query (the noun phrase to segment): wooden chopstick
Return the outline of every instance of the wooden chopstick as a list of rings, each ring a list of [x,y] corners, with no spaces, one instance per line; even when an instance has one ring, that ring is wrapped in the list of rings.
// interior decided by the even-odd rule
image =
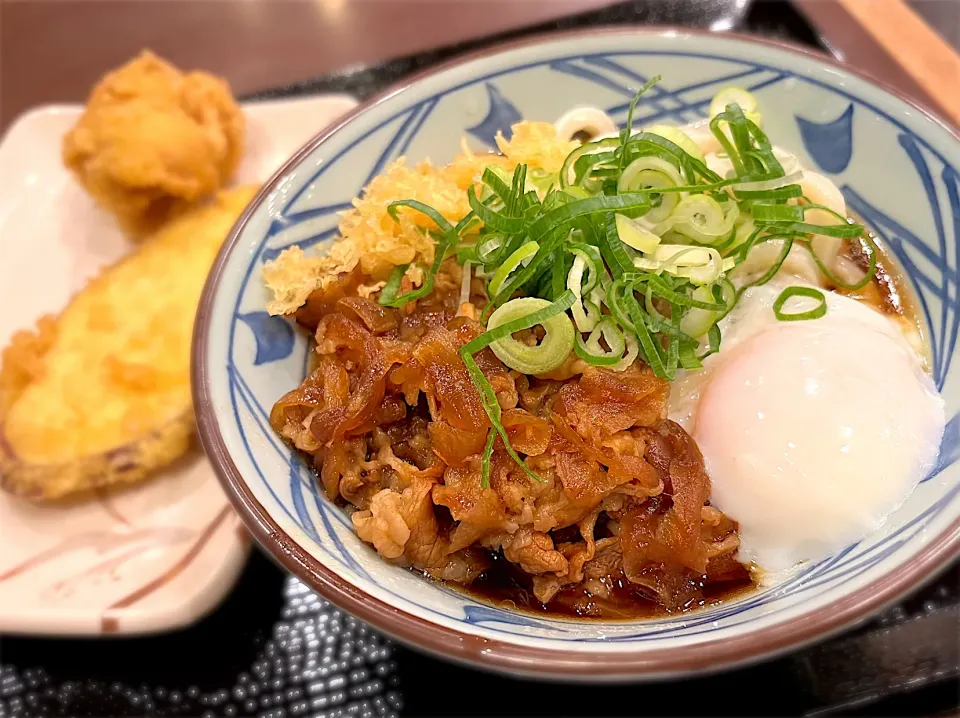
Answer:
[[[928,95],[932,97],[954,123],[960,125],[960,55],[902,0],[837,0],[863,27]]]

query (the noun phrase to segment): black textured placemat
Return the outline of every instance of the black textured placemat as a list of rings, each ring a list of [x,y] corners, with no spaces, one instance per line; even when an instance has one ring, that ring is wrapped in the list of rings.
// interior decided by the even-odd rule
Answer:
[[[31,716],[257,716],[272,718],[304,716],[415,716],[710,715],[955,715],[960,704],[958,649],[960,642],[960,569],[956,566],[930,586],[857,630],[783,658],[713,676],[635,686],[593,687],[515,681],[435,660],[389,642],[367,626],[336,609],[255,551],[236,588],[221,607],[194,627],[156,637],[70,640],[0,637],[0,718]],[[366,68],[354,69],[257,94],[259,98],[341,91],[364,99],[409,73],[484,44],[546,29],[622,23],[659,23],[707,27],[733,19],[735,28],[823,49],[823,45],[801,15],[785,0],[755,2],[745,16],[731,15],[725,0],[649,0],[623,3],[598,11],[450,48],[444,48]]]

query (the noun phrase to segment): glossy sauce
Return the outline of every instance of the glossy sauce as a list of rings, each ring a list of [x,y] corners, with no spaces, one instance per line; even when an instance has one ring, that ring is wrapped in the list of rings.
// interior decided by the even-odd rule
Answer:
[[[691,580],[697,598],[678,609],[668,610],[644,593],[644,589],[626,580],[622,573],[602,579],[607,595],[595,595],[582,585],[562,590],[547,606],[534,597],[531,576],[497,554],[493,558],[492,566],[467,588],[455,587],[477,598],[505,609],[563,618],[598,618],[608,620],[631,620],[653,618],[706,608],[741,598],[756,588],[747,570],[735,571],[724,581],[705,581],[706,576]],[[909,330],[915,330],[925,340],[926,330],[916,310],[916,302],[908,282],[892,255],[884,247],[879,247],[876,276],[868,285],[857,291],[834,290],[862,301],[888,316],[900,318]],[[867,257],[858,244],[849,243],[845,255],[866,270]]]
[[[500,551],[488,554],[490,566],[467,587],[447,582],[448,586],[503,609],[570,619],[632,620],[661,617],[710,607],[741,598],[755,587],[748,572],[728,555],[722,575],[700,576],[691,574],[684,581],[679,579],[681,595],[692,597],[668,610],[642,586],[630,582],[619,569],[603,578],[562,589],[546,605],[534,595],[532,576],[504,558]],[[856,292],[844,292],[891,316],[900,318],[923,337],[925,331],[914,310],[916,303],[908,285],[891,256],[882,251],[879,256],[877,275],[869,285]],[[426,430],[430,417],[425,401],[410,408],[404,420],[387,422],[387,429],[396,457],[423,468],[435,462]],[[297,314],[298,319],[309,328],[314,328],[318,319],[343,295],[320,298]],[[412,332],[422,323],[425,327],[441,324],[448,318],[445,314],[436,320],[428,310],[404,319],[404,327]],[[576,528],[551,532],[555,541],[576,540]],[[448,531],[454,523],[446,510],[440,510],[437,515],[443,531]],[[847,251],[848,258],[866,268],[865,258],[852,244]],[[603,536],[602,527],[598,526],[598,539]]]
[[[453,586],[472,596],[501,608],[567,619],[591,618],[609,620],[630,620],[656,618],[718,605],[739,598],[753,590],[754,584],[745,568],[740,574],[722,582],[697,580],[698,598],[678,609],[668,610],[645,594],[642,588],[630,583],[622,574],[610,576],[602,580],[610,594],[604,597],[595,595],[582,585],[563,590],[546,606],[533,595],[531,577],[501,556],[496,555],[490,568],[468,587]]]

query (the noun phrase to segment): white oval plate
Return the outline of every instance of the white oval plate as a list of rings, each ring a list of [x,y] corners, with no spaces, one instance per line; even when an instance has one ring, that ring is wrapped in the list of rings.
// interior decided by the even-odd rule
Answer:
[[[124,491],[99,494],[95,499],[76,504],[39,505],[0,491],[0,633],[95,635],[105,633],[150,633],[190,625],[218,605],[237,580],[249,552],[250,540],[199,448],[150,481]],[[130,252],[133,246],[61,166],[60,140],[83,110],[77,106],[48,106],[25,113],[12,125],[0,144],[0,346],[5,346],[16,330],[32,327],[41,314],[60,311],[72,295],[105,266]],[[237,176],[237,183],[262,182],[318,130],[357,105],[348,95],[327,96],[243,104],[248,122],[247,152]]]

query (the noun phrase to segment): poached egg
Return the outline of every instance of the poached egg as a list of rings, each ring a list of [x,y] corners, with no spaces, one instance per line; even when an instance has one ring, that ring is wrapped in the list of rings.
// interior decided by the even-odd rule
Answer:
[[[801,564],[831,555],[878,528],[936,463],[945,423],[944,403],[899,324],[858,301],[826,290],[827,314],[819,320],[779,321],[771,307],[785,286],[799,283],[778,278],[768,284],[747,289],[731,314],[720,323],[723,339],[720,352],[706,359],[702,370],[686,373],[673,387],[670,414],[698,441],[712,482],[711,503],[740,524],[739,561],[760,569],[761,580],[772,583]],[[804,311],[803,299],[791,299],[783,309],[787,312]]]

